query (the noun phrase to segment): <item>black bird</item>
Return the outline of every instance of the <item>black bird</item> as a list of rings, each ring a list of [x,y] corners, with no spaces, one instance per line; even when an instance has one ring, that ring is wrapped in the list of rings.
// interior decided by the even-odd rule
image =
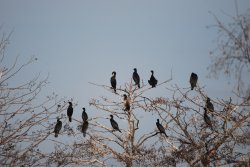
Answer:
[[[152,88],[156,86],[158,81],[156,79],[154,76],[154,72],[152,69],[151,72],[152,73],[150,79],[149,81],[148,79],[148,83],[152,86]]]
[[[137,70],[138,69],[134,68],[133,77],[133,79],[135,83],[136,86],[137,84],[139,89],[140,87],[140,78],[137,72]]]
[[[82,132],[84,137],[86,137],[86,132],[88,128],[88,121],[84,121],[82,127]]]
[[[212,130],[212,123],[209,116],[207,114],[207,108],[204,107],[204,120],[206,124],[210,127],[211,127]]]
[[[72,102],[68,102],[69,104],[68,108],[67,109],[67,115],[69,119],[69,122],[72,122],[72,118],[73,112]]]
[[[58,117],[57,122],[54,129],[55,137],[58,137],[58,135],[62,127],[62,123]]]
[[[209,97],[207,97],[206,106],[206,107],[210,112],[214,112],[214,107],[212,103],[213,102],[211,102]]]
[[[110,119],[111,125],[115,131],[116,130],[119,131],[121,134],[121,132],[117,123],[113,118],[113,115],[110,115]]]
[[[87,121],[88,120],[88,116],[86,112],[84,107],[81,109],[83,109],[82,116],[83,122]]]
[[[195,89],[193,88],[196,87],[197,82],[198,78],[198,75],[192,72],[190,78],[191,90]]]
[[[123,95],[124,107],[124,111],[129,111],[130,109],[130,104],[127,98],[127,95],[125,94]]]
[[[165,134],[166,137],[168,137],[163,126],[159,123],[159,119],[157,119],[156,125],[158,129],[160,132],[161,133]]]
[[[112,73],[112,76],[110,80],[112,88],[113,88],[115,93],[116,93],[116,83],[117,85],[116,78],[116,73],[114,70]]]

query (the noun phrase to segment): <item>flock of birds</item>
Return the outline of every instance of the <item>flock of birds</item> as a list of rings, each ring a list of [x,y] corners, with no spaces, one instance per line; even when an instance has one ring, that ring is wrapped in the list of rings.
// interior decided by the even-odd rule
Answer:
[[[207,125],[212,129],[212,122],[209,116],[208,115],[207,110],[209,110],[209,112],[214,112],[214,107],[212,103],[211,102],[209,97],[207,97],[206,105],[204,108],[204,120]],[[83,123],[81,128],[81,132],[82,132],[84,137],[86,136],[86,132],[88,128],[88,116],[85,110],[85,108],[81,108],[83,109],[82,113],[82,117]],[[191,73],[190,80],[191,90],[193,90],[197,83],[198,79],[198,75],[194,73]],[[114,120],[113,115],[110,115],[110,122],[112,127],[114,131],[118,131],[122,133],[117,122]],[[140,77],[138,73],[136,68],[134,68],[134,71],[132,77],[136,85],[140,88]],[[126,94],[123,94],[123,97],[124,111],[130,111],[130,104],[128,98]],[[62,127],[62,123],[58,117],[54,130],[55,136],[56,137],[58,137],[58,135]],[[111,88],[114,89],[115,94],[116,92],[116,84],[117,86],[116,77],[116,73],[117,72],[113,71],[112,76],[110,80],[111,84]],[[157,80],[154,76],[154,72],[155,71],[151,70],[151,76],[148,82],[152,87],[156,87],[158,81]],[[72,123],[72,119],[73,111],[72,102],[68,102],[69,104],[68,108],[67,109],[67,115],[70,123],[71,121]],[[158,133],[166,134],[165,135],[167,138],[168,136],[165,131],[165,129],[160,123],[158,118],[156,124],[156,125],[159,131]]]

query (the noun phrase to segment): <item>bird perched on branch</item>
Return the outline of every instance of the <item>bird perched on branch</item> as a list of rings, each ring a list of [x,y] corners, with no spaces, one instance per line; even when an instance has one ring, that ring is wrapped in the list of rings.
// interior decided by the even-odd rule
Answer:
[[[140,78],[137,72],[137,70],[138,69],[134,68],[133,77],[133,79],[135,83],[136,86],[137,84],[139,89],[140,87]]]
[[[210,112],[214,112],[214,107],[209,97],[207,97],[206,103],[206,107]]]
[[[159,119],[157,119],[156,125],[158,129],[160,132],[161,133],[165,134],[166,137],[168,137],[163,126],[160,124]]]
[[[111,84],[111,86],[114,90],[115,94],[116,92],[116,83],[117,85],[116,78],[116,73],[114,70],[112,73],[112,76],[110,80]]]
[[[58,117],[57,122],[54,129],[55,137],[58,137],[58,135],[62,127],[62,123]]]
[[[207,113],[207,108],[204,107],[204,120],[207,125],[212,129],[212,122],[210,118]]]
[[[72,118],[73,112],[72,102],[68,102],[69,104],[68,108],[67,109],[67,115],[69,119],[69,122],[72,122]]]
[[[88,120],[88,116],[86,112],[84,107],[81,109],[83,109],[82,113],[82,117],[83,121],[84,122]]]
[[[113,119],[113,115],[110,115],[110,122],[113,129],[119,131],[121,134],[121,132],[119,128],[118,123]]]
[[[82,127],[82,132],[84,137],[86,137],[86,132],[88,128],[88,121],[84,121]]]
[[[198,75],[197,74],[192,72],[190,78],[191,90],[195,89],[194,88],[194,86],[195,88],[198,80]]]
[[[127,95],[125,94],[123,94],[124,110],[125,111],[129,111],[130,109],[130,104],[127,98]]]
[[[148,83],[152,86],[152,88],[156,86],[158,81],[156,79],[154,76],[154,72],[152,69],[151,72],[152,73],[150,79],[149,81],[148,79]]]

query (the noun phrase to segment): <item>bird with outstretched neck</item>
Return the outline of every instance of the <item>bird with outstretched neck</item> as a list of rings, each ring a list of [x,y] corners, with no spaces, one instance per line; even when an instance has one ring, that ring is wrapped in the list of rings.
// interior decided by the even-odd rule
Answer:
[[[168,137],[163,126],[160,124],[159,119],[157,119],[156,125],[158,129],[160,132],[161,133],[165,134],[166,137]]]
[[[119,128],[118,123],[113,119],[113,115],[110,115],[110,122],[113,129],[119,131],[121,134],[121,132]]]

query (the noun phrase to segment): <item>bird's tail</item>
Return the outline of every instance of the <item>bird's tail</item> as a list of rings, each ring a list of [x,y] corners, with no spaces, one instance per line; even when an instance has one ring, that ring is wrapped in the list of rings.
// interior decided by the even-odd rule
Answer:
[[[69,117],[69,122],[72,122],[72,117]]]
[[[191,86],[191,90],[195,89],[193,88],[195,87]]]
[[[138,88],[140,88],[140,83],[138,83]]]
[[[121,133],[122,133],[120,130],[120,129],[117,130]]]
[[[86,133],[83,133],[83,137],[86,137]]]
[[[58,133],[55,133],[55,137],[57,138],[58,137]]]

